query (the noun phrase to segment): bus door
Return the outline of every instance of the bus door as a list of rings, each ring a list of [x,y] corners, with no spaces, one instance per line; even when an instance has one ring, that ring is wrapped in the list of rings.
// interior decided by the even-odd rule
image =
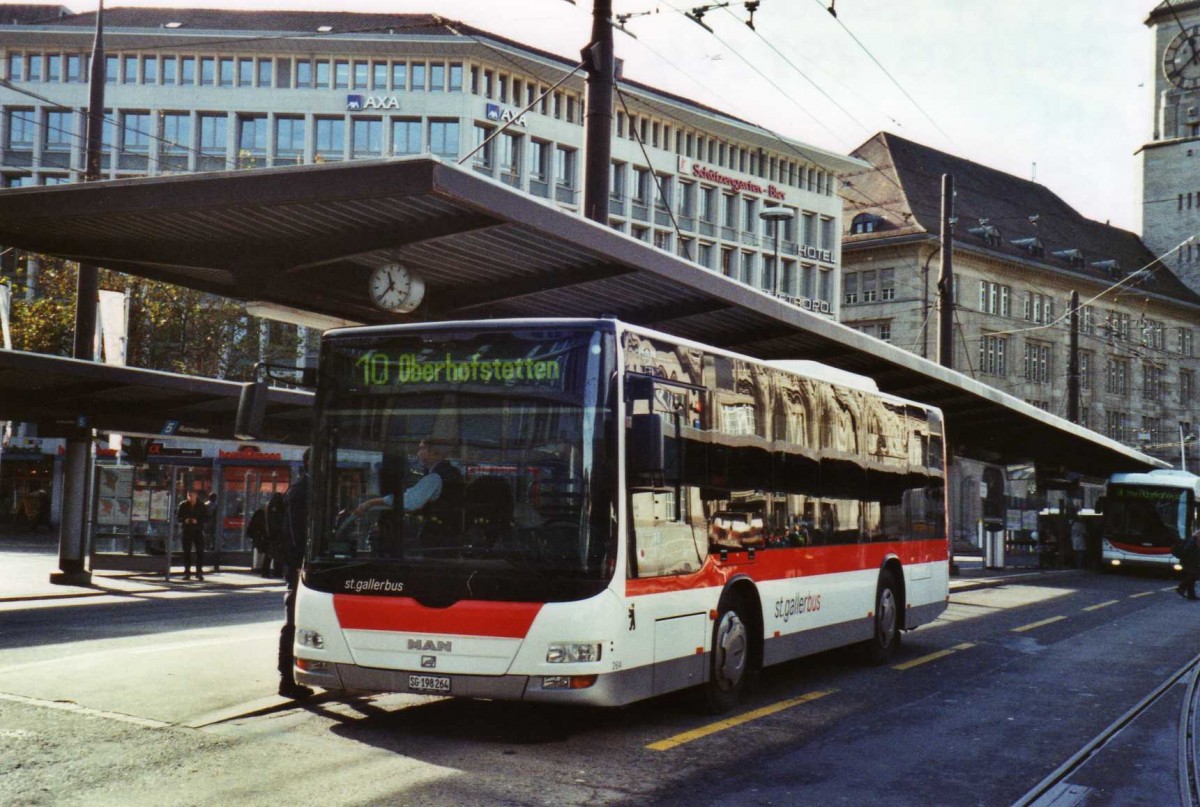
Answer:
[[[708,554],[708,530],[698,485],[689,477],[688,468],[703,456],[689,458],[689,453],[699,453],[701,444],[694,437],[698,433],[701,392],[698,388],[631,374],[626,380],[628,412],[626,440],[626,477],[630,589],[641,590],[638,581],[691,575],[700,570]],[[700,592],[679,585],[677,589],[637,599],[638,618],[653,623],[654,692],[659,693],[703,682],[705,656],[695,650],[708,645],[708,604]]]

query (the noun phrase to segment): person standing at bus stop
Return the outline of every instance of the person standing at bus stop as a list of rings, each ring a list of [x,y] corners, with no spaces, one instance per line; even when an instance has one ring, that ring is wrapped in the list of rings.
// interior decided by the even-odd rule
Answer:
[[[1173,552],[1178,557],[1182,570],[1182,580],[1175,590],[1183,597],[1190,600],[1200,599],[1196,594],[1195,585],[1200,575],[1200,529],[1186,539],[1181,540]]]
[[[207,519],[207,511],[205,505],[198,500],[198,490],[188,489],[186,495],[186,499],[177,507],[176,520],[181,526],[181,534],[184,557],[184,574],[182,579],[191,580],[192,554],[194,548],[196,559],[196,579],[203,582],[204,548],[204,525]]]
[[[279,695],[296,700],[306,699],[313,694],[313,690],[296,682],[294,675],[294,649],[296,601],[300,566],[302,561],[307,533],[306,527],[309,495],[309,478],[308,471],[310,452],[307,448],[303,455],[303,468],[300,476],[288,489],[284,497],[284,513],[282,558],[283,573],[287,586],[285,598],[285,623],[281,629],[278,653],[278,669],[280,676]]]

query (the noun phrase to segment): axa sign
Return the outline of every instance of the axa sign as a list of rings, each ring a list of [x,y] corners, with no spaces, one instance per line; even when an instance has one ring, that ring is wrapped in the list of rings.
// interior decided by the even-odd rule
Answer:
[[[348,111],[359,111],[373,109],[383,110],[388,109],[400,110],[399,98],[395,96],[366,96],[358,94],[348,94],[346,105]]]
[[[518,113],[511,109],[502,107],[498,104],[492,103],[488,103],[486,109],[486,119],[506,123],[511,121],[514,125],[523,127],[526,126],[526,116]]]

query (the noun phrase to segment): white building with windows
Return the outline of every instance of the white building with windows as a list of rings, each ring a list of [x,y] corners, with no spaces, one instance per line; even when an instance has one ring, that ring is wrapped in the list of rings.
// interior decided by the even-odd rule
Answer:
[[[112,8],[105,10],[106,94],[103,171],[106,178],[261,167],[427,153],[455,162],[468,155],[472,169],[547,202],[577,211],[581,197],[584,79],[579,73],[552,89],[575,68],[574,61],[435,16],[311,12],[144,8]],[[615,104],[610,224],[614,228],[759,288],[790,297],[805,308],[837,317],[842,206],[836,176],[864,168],[862,161],[822,150],[643,84],[621,80]],[[76,181],[82,176],[89,58],[96,24],[93,13],[75,14],[60,6],[0,5],[0,65],[7,83],[0,87],[0,177],[6,187]],[[760,215],[774,206],[792,214],[781,221]]]

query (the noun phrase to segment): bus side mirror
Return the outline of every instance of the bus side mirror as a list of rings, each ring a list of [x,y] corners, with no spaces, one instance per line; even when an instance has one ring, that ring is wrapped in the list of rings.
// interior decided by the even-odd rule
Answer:
[[[266,381],[256,381],[243,384],[239,399],[238,407],[234,427],[234,436],[240,440],[255,440],[260,438],[263,429],[269,386]]]
[[[661,418],[656,414],[632,414],[631,419],[631,426],[627,439],[627,469],[630,475],[649,475],[660,476],[664,471],[664,441]]]
[[[1096,514],[1102,514],[1104,511],[1105,503],[1106,501],[1105,496],[1099,496],[1094,504],[1093,509]]]

